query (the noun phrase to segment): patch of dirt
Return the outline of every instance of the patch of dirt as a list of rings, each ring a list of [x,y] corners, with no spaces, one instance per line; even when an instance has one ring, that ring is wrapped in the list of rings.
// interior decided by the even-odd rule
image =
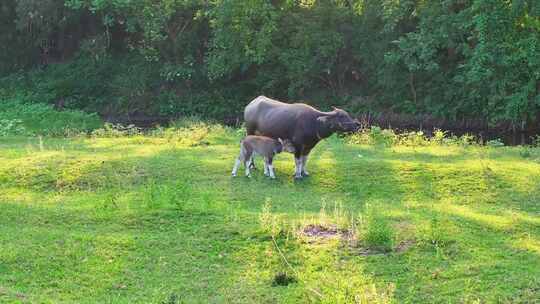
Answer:
[[[339,229],[334,225],[327,226],[311,224],[305,227],[302,231],[305,236],[316,238],[326,238],[343,237],[347,238],[351,236],[352,232],[343,229]]]
[[[364,247],[359,247],[358,250],[358,255],[363,256],[379,255],[391,253],[389,251],[385,251],[377,249],[368,248]]]
[[[412,240],[405,240],[403,241],[402,241],[395,247],[391,250],[386,250],[378,248],[359,247],[355,248],[357,253],[361,256],[382,255],[393,253],[397,253],[398,254],[406,252],[408,250],[416,244],[416,241]]]
[[[313,240],[308,242],[315,242],[327,239],[340,238],[349,242],[346,246],[347,246],[359,255],[364,256],[379,255],[384,254],[397,253],[397,254],[406,252],[416,244],[416,241],[412,239],[407,239],[400,242],[392,249],[370,248],[361,246],[360,242],[352,231],[345,229],[340,229],[333,225],[328,226],[317,224],[309,224],[302,229],[302,234],[312,239]],[[407,223],[405,227],[410,227]]]
[[[394,249],[394,252],[398,253],[402,253],[406,251],[412,247],[416,244],[416,241],[414,240],[403,240],[405,241],[401,241]]]

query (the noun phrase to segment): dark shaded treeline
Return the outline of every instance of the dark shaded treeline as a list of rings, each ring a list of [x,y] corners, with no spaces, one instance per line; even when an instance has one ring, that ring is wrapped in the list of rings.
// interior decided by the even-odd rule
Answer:
[[[233,1],[169,0],[157,1],[101,0],[5,0],[0,5],[0,76],[0,98],[20,98],[26,101],[53,103],[58,109],[73,108],[96,112],[111,120],[162,120],[185,115],[196,115],[228,121],[235,121],[244,105],[256,96],[263,94],[282,100],[306,101],[324,109],[337,105],[369,118],[369,122],[400,127],[427,127],[514,130],[536,130],[540,120],[540,1],[518,0],[508,2],[493,0],[394,1],[357,0],[341,1]]]

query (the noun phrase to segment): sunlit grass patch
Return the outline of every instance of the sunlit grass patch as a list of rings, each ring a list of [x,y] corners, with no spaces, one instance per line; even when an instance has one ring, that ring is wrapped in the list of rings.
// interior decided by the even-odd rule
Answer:
[[[257,170],[251,178],[230,178],[230,171],[239,150],[240,131],[202,122],[178,124],[168,131],[164,129],[114,137],[105,135],[73,138],[10,138],[0,142],[0,260],[0,302],[18,302],[18,292],[29,302],[80,302],[90,298],[94,302],[212,302],[254,303],[263,302],[370,303],[495,301],[526,302],[539,297],[535,279],[540,276],[538,257],[540,174],[540,165],[530,157],[524,158],[517,149],[456,145],[379,146],[346,144],[342,138],[332,137],[316,147],[308,162],[309,177],[301,181],[293,180],[294,164],[292,154],[281,154],[276,159],[277,180],[268,180]]]
[[[540,256],[540,240],[534,237],[529,234],[522,235],[519,239],[514,242],[514,246],[517,248],[527,250],[535,253]]]
[[[478,223],[487,227],[494,229],[499,229],[503,230],[510,229],[517,224],[516,219],[513,217],[504,216],[493,214],[489,214],[492,212],[485,212],[487,211],[480,212],[470,207],[461,205],[447,205],[443,206],[439,205],[434,208],[440,213],[455,215]]]

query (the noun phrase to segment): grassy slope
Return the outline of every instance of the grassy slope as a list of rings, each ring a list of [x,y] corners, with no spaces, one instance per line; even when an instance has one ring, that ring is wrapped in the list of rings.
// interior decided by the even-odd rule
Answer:
[[[20,138],[0,139],[0,302],[156,303],[229,302],[237,303],[316,302],[336,303],[357,301],[384,302],[534,302],[540,297],[540,167],[538,150],[529,158],[520,157],[519,148],[402,147],[386,148],[347,145],[333,137],[318,146],[310,161],[312,177],[294,183],[292,155],[280,155],[276,161],[277,181],[268,180],[258,171],[251,180],[243,177],[232,179],[229,174],[237,149],[237,136],[229,132],[217,132],[207,145],[191,147],[173,140],[144,137],[108,139],[45,139],[43,151],[35,139]],[[412,245],[406,251],[362,256],[362,249],[337,239],[311,240],[294,233],[300,226],[311,223],[350,225],[355,222],[358,230],[366,230],[366,206],[391,225],[395,246],[405,241]],[[299,280],[287,286],[272,286],[274,276],[281,271],[294,276]],[[284,233],[273,234],[261,224],[261,218],[273,224]],[[276,235],[278,246],[295,271],[288,267],[273,243],[271,235]],[[271,206],[271,212],[261,212],[264,205]]]

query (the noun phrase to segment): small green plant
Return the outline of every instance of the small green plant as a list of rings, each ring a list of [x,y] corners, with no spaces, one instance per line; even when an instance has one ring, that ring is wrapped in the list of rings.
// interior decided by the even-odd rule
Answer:
[[[389,146],[391,146],[396,143],[397,139],[396,135],[392,129],[381,129],[380,127],[376,126],[372,126],[369,132],[369,136],[372,143],[376,145]]]
[[[533,149],[529,147],[522,147],[519,149],[519,153],[522,158],[529,158],[531,157],[533,153]]]
[[[425,136],[423,131],[412,131],[399,135],[399,144],[405,146],[417,147],[418,146],[423,146],[428,145],[429,141]]]
[[[371,141],[369,133],[369,129],[360,129],[360,130],[356,132],[349,135],[345,136],[345,140],[348,144],[359,145],[367,145],[371,144]]]
[[[366,213],[365,222],[365,230],[363,236],[364,244],[371,249],[386,252],[391,251],[393,247],[394,239],[394,234],[392,229],[387,219],[381,214],[377,211],[372,209],[368,209]]]
[[[453,242],[450,231],[451,225],[449,221],[441,219],[439,216],[433,216],[426,225],[420,227],[418,231],[418,237],[420,242],[426,245],[433,246],[437,249],[440,248],[445,247]]]
[[[97,204],[96,206],[98,210],[99,211],[103,212],[107,212],[112,211],[118,208],[118,197],[119,197],[118,193],[112,192],[108,192],[105,196],[101,204]]]
[[[262,231],[269,233],[273,236],[277,235],[276,219],[275,215],[273,215],[271,210],[272,208],[271,200],[267,198],[262,208],[261,213],[259,216],[259,220]]]
[[[433,135],[430,140],[431,143],[436,145],[440,145],[444,144],[444,142],[447,136],[447,132],[439,129],[435,129],[433,133]]]
[[[474,135],[470,134],[465,134],[461,136],[458,141],[459,145],[464,146],[470,146],[475,144],[476,143],[476,139]]]

